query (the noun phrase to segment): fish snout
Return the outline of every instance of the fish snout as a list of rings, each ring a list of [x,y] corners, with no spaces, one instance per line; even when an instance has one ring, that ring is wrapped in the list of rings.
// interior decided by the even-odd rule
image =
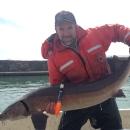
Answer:
[[[24,118],[28,116],[27,113],[28,115],[27,110],[24,105],[20,102],[17,102],[11,105],[3,111],[0,115],[0,121],[9,120],[15,120]]]

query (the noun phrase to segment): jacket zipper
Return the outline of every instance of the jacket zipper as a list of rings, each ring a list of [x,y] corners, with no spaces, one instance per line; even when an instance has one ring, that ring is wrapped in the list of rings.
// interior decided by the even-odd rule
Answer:
[[[73,49],[71,48],[67,48],[70,49],[76,53],[79,57],[81,61],[83,64],[85,70],[88,75],[89,79],[90,77],[86,68],[85,62],[81,55]]]

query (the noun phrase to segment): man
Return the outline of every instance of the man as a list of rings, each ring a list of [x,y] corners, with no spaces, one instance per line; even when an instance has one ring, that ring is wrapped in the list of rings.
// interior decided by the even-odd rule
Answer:
[[[55,17],[55,26],[56,34],[51,35],[42,45],[41,51],[43,58],[48,59],[48,67],[50,80],[50,84],[54,85],[59,84],[63,81],[65,82],[76,83],[86,80],[86,81],[91,82],[102,79],[111,74],[111,70],[107,61],[105,53],[108,49],[112,41],[113,42],[122,42],[130,46],[130,29],[118,24],[112,25],[105,25],[100,27],[90,28],[86,30],[77,25],[76,20],[74,16],[71,12],[66,11],[62,11],[57,13]],[[113,129],[122,129],[122,124],[117,105],[114,99],[108,99],[108,100],[98,105],[83,109],[64,112],[58,130],[80,130],[81,128],[87,121],[89,119],[91,124],[93,128],[101,128],[102,130]],[[55,107],[55,103],[53,101],[47,105],[46,110],[49,114],[54,114]]]

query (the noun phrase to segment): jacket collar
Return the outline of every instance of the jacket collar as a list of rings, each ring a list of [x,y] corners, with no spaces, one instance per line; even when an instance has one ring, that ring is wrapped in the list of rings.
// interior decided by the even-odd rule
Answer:
[[[59,39],[57,33],[54,38],[54,43],[53,41],[54,47],[54,51],[61,51],[65,49],[66,49],[66,47],[62,45]],[[77,40],[79,44],[79,40],[87,34],[87,32],[81,27],[77,25],[76,24],[77,30]]]

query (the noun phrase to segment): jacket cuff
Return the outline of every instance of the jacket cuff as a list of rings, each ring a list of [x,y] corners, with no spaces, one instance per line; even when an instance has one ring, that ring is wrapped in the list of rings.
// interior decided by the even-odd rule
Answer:
[[[125,35],[124,39],[124,43],[128,45],[129,47],[130,45],[130,32],[129,32]]]

